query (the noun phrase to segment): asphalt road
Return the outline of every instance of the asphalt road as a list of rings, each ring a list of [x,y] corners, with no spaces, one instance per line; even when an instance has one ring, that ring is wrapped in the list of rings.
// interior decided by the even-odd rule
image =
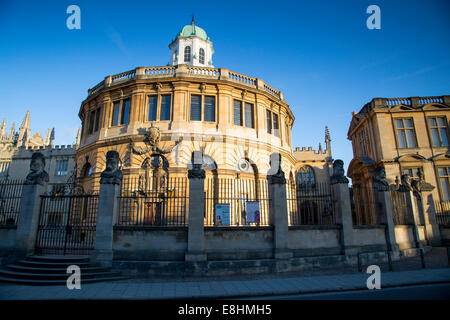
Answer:
[[[360,290],[337,292],[308,294],[286,295],[245,298],[243,299],[249,299],[262,300],[266,299],[275,300],[450,300],[450,283],[439,284],[434,284],[398,287],[392,288],[385,288],[370,290]]]

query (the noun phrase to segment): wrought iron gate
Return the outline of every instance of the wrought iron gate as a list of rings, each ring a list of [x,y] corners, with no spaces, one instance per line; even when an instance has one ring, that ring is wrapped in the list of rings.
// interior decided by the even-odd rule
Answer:
[[[93,248],[95,236],[98,202],[98,195],[42,195],[41,202],[40,214],[36,239],[35,254],[48,254],[65,255],[67,254],[80,255],[88,254]]]

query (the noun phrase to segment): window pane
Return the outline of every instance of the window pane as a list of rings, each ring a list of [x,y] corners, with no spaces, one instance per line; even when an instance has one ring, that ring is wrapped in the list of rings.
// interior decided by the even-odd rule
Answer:
[[[95,131],[98,131],[99,127],[99,123],[100,119],[101,108],[99,108],[99,110],[98,108],[96,112],[95,127]]]
[[[432,127],[436,127],[436,119],[434,118],[430,118],[429,121],[430,126]]]
[[[242,105],[241,101],[238,101],[234,100],[234,110],[233,114],[234,122],[235,125],[242,125]]]
[[[190,62],[191,53],[191,49],[190,46],[186,46],[188,47],[185,47],[184,52],[184,61],[186,62]]]
[[[399,148],[407,148],[406,139],[405,133],[404,130],[398,130],[398,136],[399,144]]]
[[[411,128],[413,127],[412,122],[412,120],[410,119],[405,119],[404,122],[405,128]]]
[[[278,116],[277,114],[273,114],[273,129],[274,135],[278,137],[279,135],[279,129]]]
[[[160,120],[163,121],[170,120],[171,106],[171,96],[169,95],[163,95],[161,98],[161,111]]]
[[[148,116],[147,121],[156,121],[157,119],[157,96],[149,96],[148,109]]]
[[[434,147],[436,147],[440,146],[440,143],[438,129],[434,128],[435,129],[431,129],[432,141]]]
[[[130,103],[130,100],[126,100],[123,102],[121,118],[121,122],[119,122],[123,125],[124,124],[128,124],[129,122]]]
[[[204,64],[205,62],[205,55],[204,50],[205,49],[201,48],[199,50],[199,62],[200,64]]]
[[[112,126],[114,126],[118,125],[119,121],[119,115],[120,103],[118,102],[117,101],[114,105],[113,109],[113,113]]]
[[[249,128],[253,128],[253,105],[248,103],[245,103],[245,126]]]
[[[190,119],[192,121],[201,121],[201,96],[197,95],[191,95],[191,100]]]
[[[444,119],[445,118],[437,118],[437,122],[439,126],[446,126]]]
[[[94,119],[95,115],[95,111],[91,111],[90,113],[89,120],[89,127],[88,132],[89,134],[93,133],[94,123],[95,117]]]
[[[450,187],[448,178],[442,178],[440,179],[442,190],[443,200],[446,201],[450,201]]]
[[[408,148],[412,148],[416,147],[414,131],[412,130],[406,130],[406,132]]]
[[[266,119],[267,133],[272,133],[272,125],[271,112],[267,110],[266,111]]]
[[[213,96],[205,96],[204,99],[204,121],[214,122],[215,120],[215,97]]]
[[[447,131],[445,128],[442,128],[440,129],[441,143],[442,141],[441,146],[448,146],[448,142]]]
[[[401,120],[396,120],[396,124],[397,128],[403,128],[403,121]]]
[[[446,176],[447,174],[446,168],[438,168],[439,177],[440,176]]]

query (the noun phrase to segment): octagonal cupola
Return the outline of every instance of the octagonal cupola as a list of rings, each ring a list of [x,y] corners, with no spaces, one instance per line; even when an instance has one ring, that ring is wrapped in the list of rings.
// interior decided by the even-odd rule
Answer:
[[[171,51],[171,65],[185,64],[187,65],[194,66],[213,67],[212,60],[212,56],[214,52],[212,44],[204,29],[198,27],[195,23],[194,18],[192,18],[191,24],[184,26],[182,30],[177,35],[174,40],[170,43],[169,48]]]

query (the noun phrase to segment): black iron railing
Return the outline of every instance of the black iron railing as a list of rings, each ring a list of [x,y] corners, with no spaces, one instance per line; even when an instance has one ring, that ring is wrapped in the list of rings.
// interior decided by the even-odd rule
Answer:
[[[22,196],[23,180],[0,180],[0,225],[16,225],[18,218]]]
[[[435,205],[436,218],[436,222],[440,225],[445,225],[450,226],[450,201],[435,201],[434,205]]]
[[[121,194],[119,198],[119,215],[117,225],[134,226],[187,226],[188,218],[188,179],[185,177],[162,177],[158,178],[154,177],[147,178],[143,177],[129,177],[123,179]]]

